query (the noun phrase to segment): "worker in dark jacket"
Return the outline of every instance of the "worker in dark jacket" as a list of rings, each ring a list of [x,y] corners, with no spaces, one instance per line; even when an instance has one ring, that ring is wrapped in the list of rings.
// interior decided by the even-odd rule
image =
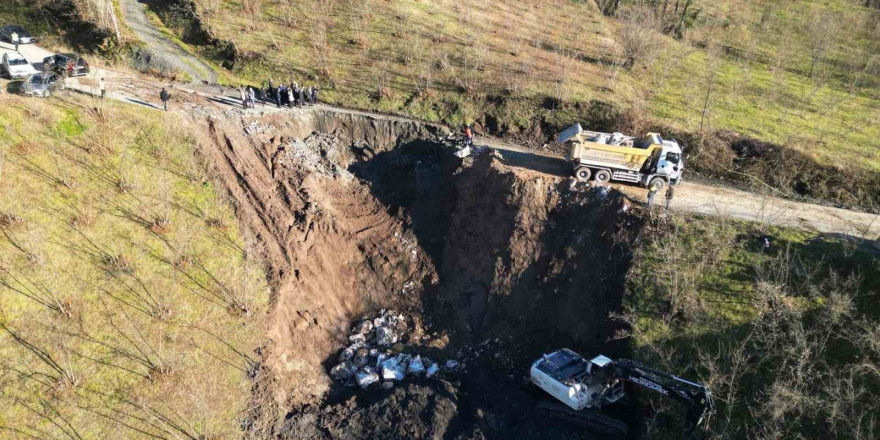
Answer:
[[[305,95],[304,88],[301,88],[300,87],[298,96],[299,106],[302,107],[305,99]]]
[[[668,214],[670,204],[672,200],[674,195],[673,186],[670,184],[668,187],[666,194],[666,211]]]
[[[276,91],[276,95],[277,107],[281,108],[285,98],[286,98],[286,92],[284,84],[280,85]]]
[[[167,104],[170,99],[170,95],[165,88],[162,88],[161,92],[160,93],[160,100],[162,101],[164,110],[167,111]]]
[[[316,104],[318,101],[318,88],[316,85],[312,90],[312,100],[313,104]]]

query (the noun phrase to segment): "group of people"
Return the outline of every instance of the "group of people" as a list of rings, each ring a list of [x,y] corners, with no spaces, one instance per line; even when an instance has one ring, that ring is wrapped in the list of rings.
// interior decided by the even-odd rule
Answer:
[[[261,101],[263,105],[276,104],[278,108],[285,106],[292,107],[296,106],[301,107],[305,105],[315,105],[318,101],[318,94],[319,90],[317,86],[301,86],[295,82],[289,85],[283,84],[277,87],[273,83],[271,79],[260,88],[256,88],[251,86],[243,86],[239,87],[240,99],[244,108],[254,108],[257,100]]]

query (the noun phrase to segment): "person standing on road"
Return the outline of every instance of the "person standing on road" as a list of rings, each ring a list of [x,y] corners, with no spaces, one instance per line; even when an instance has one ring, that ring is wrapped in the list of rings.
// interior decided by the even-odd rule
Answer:
[[[649,189],[647,196],[647,206],[649,210],[652,208],[656,194],[657,190],[654,186],[650,186]]]
[[[313,104],[317,104],[318,100],[318,88],[316,85],[312,90],[312,100]]]
[[[256,93],[254,88],[253,87],[249,87],[249,100],[250,106],[251,108],[255,108]]]
[[[298,95],[299,105],[300,109],[303,105],[304,100],[305,98],[304,93],[304,88],[300,88],[299,91]]]
[[[245,87],[241,84],[238,89],[239,93],[240,101],[242,105],[245,110],[247,107],[246,96]]]
[[[11,40],[14,45],[14,49],[17,53],[19,51],[19,47],[20,39],[19,35],[16,31],[11,34]]]
[[[275,96],[278,109],[279,108],[281,108],[282,104],[282,97],[285,93],[284,86],[282,83],[276,90]]]
[[[470,125],[466,125],[464,130],[465,140],[465,147],[471,147],[473,144],[473,137],[474,137],[472,129]]]
[[[163,87],[160,93],[160,98],[163,104],[163,108],[167,113],[167,104],[170,99],[170,95],[167,90]]]
[[[292,108],[295,104],[295,98],[296,100],[295,94],[295,90],[292,85],[288,90],[288,103],[290,108]]]
[[[101,77],[99,80],[99,87],[100,95],[101,99],[104,99],[106,95],[106,83],[105,78]]]
[[[671,201],[672,201],[674,194],[673,186],[670,184],[667,189],[666,194],[666,202],[665,209],[666,213],[668,213]]]

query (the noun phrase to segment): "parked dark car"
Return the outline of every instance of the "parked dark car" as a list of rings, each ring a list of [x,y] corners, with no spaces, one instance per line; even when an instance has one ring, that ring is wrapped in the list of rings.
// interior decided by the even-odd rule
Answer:
[[[75,54],[71,53],[63,53],[44,58],[43,63],[44,72],[52,72],[69,77],[80,76],[85,76],[90,72],[89,65],[86,60]]]
[[[20,25],[7,25],[0,28],[0,40],[5,42],[12,43],[12,34],[17,33],[19,37],[19,44],[29,44],[35,41],[33,35]]]

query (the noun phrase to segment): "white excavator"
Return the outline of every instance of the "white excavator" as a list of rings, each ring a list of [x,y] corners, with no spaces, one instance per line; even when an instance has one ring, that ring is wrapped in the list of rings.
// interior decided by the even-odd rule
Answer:
[[[684,439],[689,440],[701,438],[714,408],[711,392],[706,386],[683,379],[668,373],[653,369],[631,360],[623,359],[613,360],[603,355],[587,360],[569,349],[562,349],[545,355],[533,363],[530,373],[531,382],[561,402],[565,406],[550,402],[541,403],[540,408],[549,412],[553,417],[570,421],[578,425],[615,438],[625,438],[628,430],[625,423],[603,414],[599,411],[604,405],[613,404],[625,396],[624,384],[629,383],[684,403],[687,409],[687,415]]]

